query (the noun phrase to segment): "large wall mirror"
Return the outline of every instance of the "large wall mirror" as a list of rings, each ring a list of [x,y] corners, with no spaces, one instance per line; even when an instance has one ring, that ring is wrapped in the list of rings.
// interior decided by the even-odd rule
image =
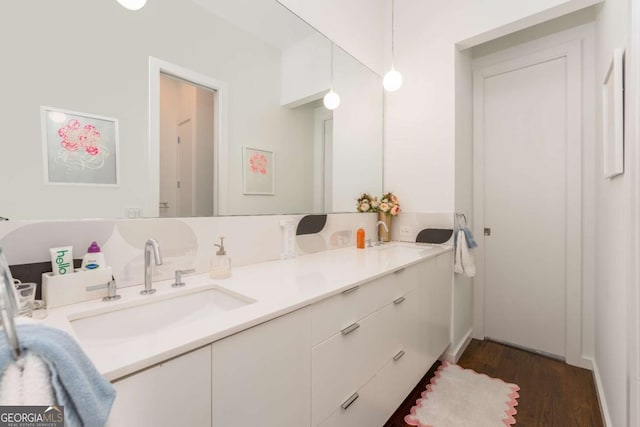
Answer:
[[[133,12],[122,8],[115,0],[8,1],[0,18],[0,36],[3,40],[3,72],[0,111],[4,125],[0,157],[0,175],[4,201],[0,206],[0,216],[14,220],[228,215],[337,212],[355,211],[355,198],[362,192],[382,193],[383,105],[381,78],[330,41],[274,0],[151,0],[143,9]],[[339,108],[326,110],[321,99],[331,87],[341,96]]]

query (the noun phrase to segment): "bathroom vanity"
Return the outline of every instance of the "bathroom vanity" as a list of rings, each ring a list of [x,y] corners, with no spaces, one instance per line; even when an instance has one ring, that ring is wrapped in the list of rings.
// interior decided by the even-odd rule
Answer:
[[[122,299],[115,302],[92,301],[50,310],[46,323],[66,330],[75,336],[98,368],[116,386],[117,396],[108,425],[115,426],[227,426],[254,425],[280,427],[327,426],[381,426],[450,343],[453,253],[450,248],[394,243],[364,250],[349,248],[325,251],[288,260],[259,263],[235,269],[231,278],[214,282],[206,275],[185,277],[186,287],[176,290],[169,281],[154,283],[157,293],[150,296],[139,295],[140,286],[122,289]]]

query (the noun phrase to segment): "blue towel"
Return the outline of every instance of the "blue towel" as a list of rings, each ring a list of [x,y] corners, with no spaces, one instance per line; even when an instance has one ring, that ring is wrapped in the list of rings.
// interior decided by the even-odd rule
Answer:
[[[465,234],[466,239],[468,248],[472,249],[478,246],[474,239],[471,231],[468,227],[464,227],[463,231]]]
[[[38,325],[17,325],[16,329],[22,352],[27,350],[39,356],[47,365],[51,374],[51,382],[58,405],[64,405],[65,425],[73,427],[101,427],[105,425],[115,398],[115,389],[96,369],[77,343],[70,335],[61,330]],[[3,373],[7,366],[13,362],[9,346],[3,331],[0,331],[0,364],[0,372]]]

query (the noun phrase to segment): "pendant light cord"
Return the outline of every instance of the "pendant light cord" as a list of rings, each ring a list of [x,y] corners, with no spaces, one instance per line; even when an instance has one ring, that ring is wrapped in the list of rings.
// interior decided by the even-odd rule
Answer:
[[[331,42],[331,84],[331,88],[333,91],[334,79],[334,44],[335,43]]]
[[[392,38],[391,42],[392,46],[391,45],[392,51],[392,68],[394,68],[395,58],[395,16],[394,18],[395,12],[395,0],[392,0],[392,23],[391,27],[392,33]]]

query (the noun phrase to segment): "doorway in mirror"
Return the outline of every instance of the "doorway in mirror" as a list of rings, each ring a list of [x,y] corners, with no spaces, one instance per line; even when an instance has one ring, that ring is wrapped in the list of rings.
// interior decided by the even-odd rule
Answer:
[[[214,116],[216,91],[167,74],[160,73],[160,184],[159,213],[161,217],[179,217],[210,216],[214,215],[214,152],[215,130]]]

